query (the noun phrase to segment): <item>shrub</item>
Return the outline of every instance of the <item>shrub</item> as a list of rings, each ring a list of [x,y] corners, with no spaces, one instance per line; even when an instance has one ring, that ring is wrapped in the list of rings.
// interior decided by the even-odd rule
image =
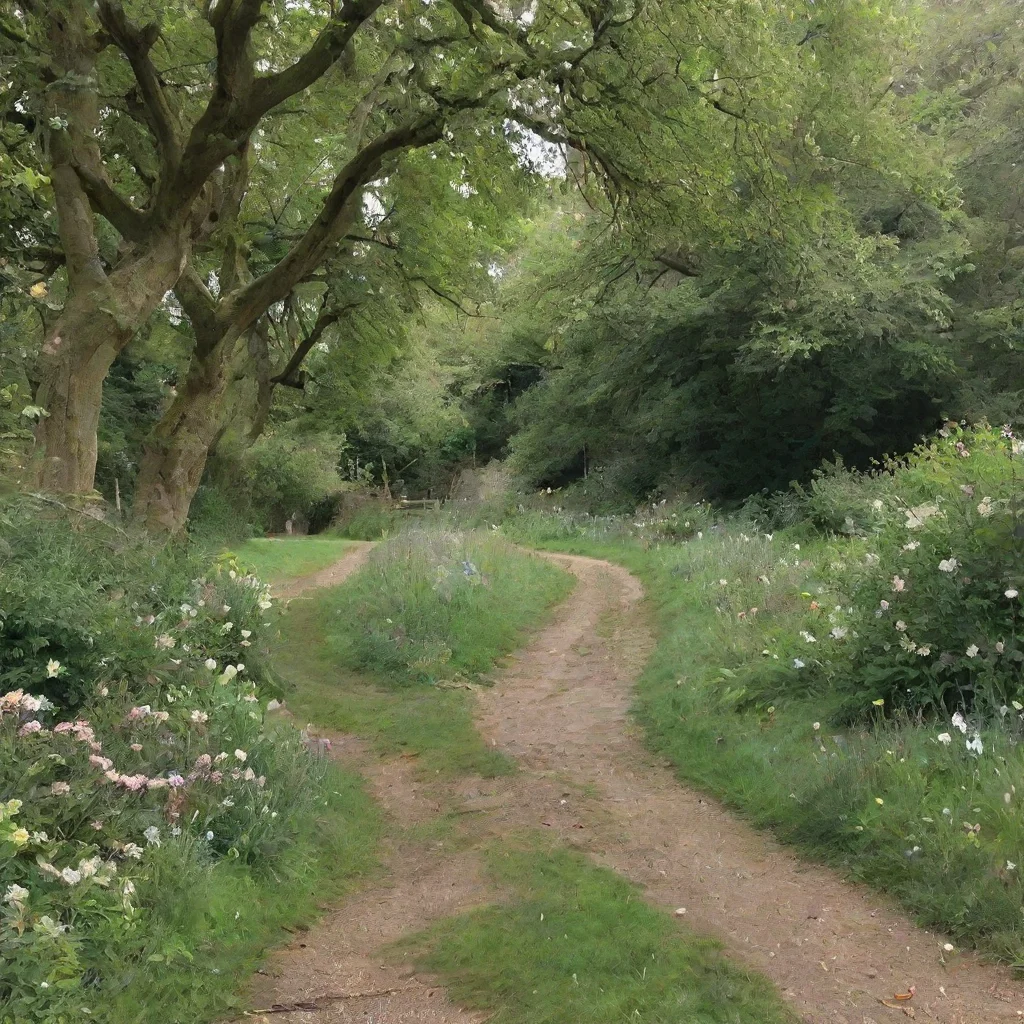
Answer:
[[[904,464],[893,468],[882,496],[872,499],[876,524],[869,551],[843,582],[855,604],[847,656],[835,658],[836,685],[849,695],[848,703],[865,707],[864,694],[884,701],[889,710],[946,712],[961,708],[992,716],[1024,701],[1020,679],[1024,642],[1018,633],[1024,587],[1024,531],[1018,506],[1021,445],[1009,433],[981,428],[967,432],[954,427],[916,450]]]

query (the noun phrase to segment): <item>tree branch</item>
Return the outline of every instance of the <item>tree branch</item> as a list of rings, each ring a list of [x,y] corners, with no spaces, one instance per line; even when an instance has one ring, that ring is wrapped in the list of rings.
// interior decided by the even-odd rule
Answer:
[[[379,171],[386,157],[396,152],[429,144],[441,138],[444,122],[438,115],[422,118],[384,133],[358,151],[336,176],[330,194],[325,198],[319,214],[303,235],[273,269],[233,295],[226,304],[226,314],[240,330],[246,330],[272,304],[281,299],[317,265],[331,246],[348,230],[355,218],[355,207],[360,188]]]
[[[301,389],[305,382],[297,374],[302,363],[308,354],[320,340],[327,328],[338,322],[341,314],[336,310],[329,310],[321,313],[311,330],[295,349],[284,368],[277,374],[269,379],[272,384],[279,384]]]
[[[656,262],[660,263],[667,268],[687,277],[700,277],[700,271],[687,261],[679,257],[666,253],[661,253],[654,257]]]
[[[180,156],[180,142],[176,117],[168,101],[157,71],[148,55],[160,34],[159,26],[154,22],[140,29],[131,23],[118,0],[99,0],[98,11],[101,24],[128,60],[134,73],[163,164],[168,171],[175,166]]]

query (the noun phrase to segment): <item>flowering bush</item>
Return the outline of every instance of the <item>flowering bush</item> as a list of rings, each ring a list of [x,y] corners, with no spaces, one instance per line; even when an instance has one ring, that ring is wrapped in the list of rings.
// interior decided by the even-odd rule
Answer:
[[[102,686],[141,691],[163,683],[172,684],[201,650],[222,663],[247,663],[250,677],[267,684],[264,647],[254,642],[268,604],[264,586],[253,577],[244,577],[233,563],[204,564],[196,553],[172,548],[156,549],[144,536],[129,534],[86,515],[70,521],[29,500],[19,500],[0,509],[0,689],[25,688],[46,696],[69,712],[90,700]],[[40,663],[52,666],[40,679]]]
[[[294,735],[266,732],[262,698],[267,692],[259,639],[272,601],[265,587],[224,560],[202,575],[188,578],[173,554],[149,552],[149,574],[136,578],[142,546],[122,553],[120,581],[115,556],[94,568],[95,582],[85,586],[86,568],[69,558],[75,583],[62,602],[75,608],[63,614],[61,591],[48,592],[27,570],[39,551],[29,545],[4,559],[4,630],[0,634],[0,679],[17,682],[0,697],[0,1023],[100,1019],[103,987],[146,949],[159,888],[152,880],[163,856],[172,854],[180,872],[226,859],[259,872],[271,871],[308,820],[323,769]],[[30,628],[41,642],[24,643]]]
[[[856,611],[845,655],[837,652],[833,659],[837,686],[847,693],[849,713],[861,712],[874,700],[883,700],[887,709],[951,711],[961,708],[987,714],[1024,710],[1024,689],[1020,682],[1024,639],[1017,634],[1024,583],[1024,525],[1020,517],[1017,474],[1024,471],[1021,446],[1009,430],[946,428],[935,440],[918,448],[904,465],[893,467],[886,490],[873,500],[874,530],[864,557],[834,582],[852,595]]]

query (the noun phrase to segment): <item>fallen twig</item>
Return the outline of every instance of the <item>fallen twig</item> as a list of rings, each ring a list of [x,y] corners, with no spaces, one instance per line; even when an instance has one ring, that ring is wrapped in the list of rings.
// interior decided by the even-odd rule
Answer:
[[[314,999],[285,1004],[273,1004],[271,1007],[245,1011],[244,1016],[253,1016],[317,1010],[323,1008],[323,1004],[355,999],[387,996],[411,989],[424,987],[417,984],[411,984],[399,987],[352,993],[325,994]]]

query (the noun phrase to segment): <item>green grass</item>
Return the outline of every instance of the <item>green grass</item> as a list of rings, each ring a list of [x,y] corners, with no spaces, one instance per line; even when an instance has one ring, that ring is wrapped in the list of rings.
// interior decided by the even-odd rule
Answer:
[[[417,531],[387,542],[375,550],[367,567],[341,587],[312,594],[307,601],[294,602],[281,622],[282,636],[278,668],[288,688],[288,705],[299,719],[365,738],[383,755],[403,754],[414,758],[421,773],[436,775],[479,774],[489,778],[512,770],[509,759],[483,742],[474,727],[470,694],[460,685],[444,685],[444,681],[489,671],[498,659],[518,646],[528,630],[540,624],[553,604],[569,591],[572,579],[564,572],[493,537],[465,538],[447,533]],[[462,560],[470,560],[482,574],[475,583],[462,574]],[[438,574],[439,564],[449,575]]]
[[[312,536],[283,539],[269,538],[256,538],[248,540],[236,548],[233,552],[243,566],[255,572],[259,578],[271,583],[277,583],[293,577],[300,577],[327,567],[341,558],[349,546],[349,541],[335,537]]]
[[[372,553],[366,568],[335,593],[335,623],[327,629],[333,653],[340,665],[397,684],[443,681],[489,672],[497,659],[518,647],[526,632],[542,620],[548,608],[571,590],[572,578],[561,569],[536,556],[519,550],[490,532],[465,533],[436,526],[409,530],[379,545]]]
[[[150,876],[139,892],[139,900],[154,907],[146,925],[146,943],[118,964],[120,972],[100,996],[95,1019],[111,1024],[151,1024],[155,1022],[193,1023],[216,1019],[244,1003],[237,988],[252,974],[268,948],[287,937],[289,930],[312,922],[326,903],[339,898],[376,868],[376,846],[382,829],[379,813],[357,776],[330,766],[325,779],[322,810],[309,823],[273,871],[262,872],[226,860],[199,871],[194,861],[178,856],[173,846],[152,852]]]
[[[584,856],[531,843],[517,849],[503,844],[490,849],[489,874],[513,896],[509,904],[492,906],[442,921],[427,932],[402,943],[400,948],[414,951],[421,966],[441,976],[452,999],[466,1007],[495,1011],[491,1024],[619,1024],[624,1021],[643,1021],[655,1024],[782,1024],[796,1021],[766,980],[752,976],[728,962],[715,942],[692,935],[663,912],[646,905],[639,890],[610,871],[594,866]]]
[[[922,922],[1010,963],[1024,964],[1024,886],[1019,873],[1024,864],[1024,750],[1007,729],[983,731],[985,754],[976,760],[965,751],[963,737],[945,721],[891,721],[878,714],[873,725],[850,729],[828,724],[841,702],[817,673],[803,690],[794,681],[791,658],[821,659],[828,631],[827,613],[835,599],[821,581],[833,561],[860,556],[857,541],[814,542],[802,536],[799,556],[793,548],[795,537],[749,538],[736,526],[678,546],[552,538],[535,526],[523,542],[616,560],[638,575],[645,584],[657,627],[657,647],[639,681],[634,709],[650,747],[673,763],[678,774],[812,856],[895,896]],[[946,748],[935,737],[951,731],[956,740]],[[808,628],[820,639],[814,646],[799,637]],[[818,598],[823,611],[809,611],[811,598]],[[872,693],[864,692],[864,708],[871,710]],[[757,616],[737,617],[757,606]]]

